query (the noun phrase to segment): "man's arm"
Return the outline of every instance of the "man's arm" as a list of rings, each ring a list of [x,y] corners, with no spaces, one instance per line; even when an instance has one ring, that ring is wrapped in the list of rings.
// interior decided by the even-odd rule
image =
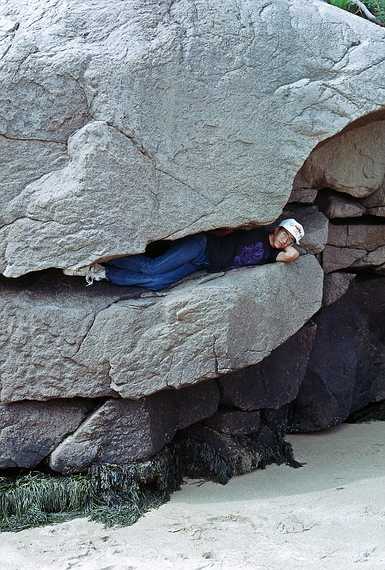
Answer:
[[[276,258],[276,261],[285,262],[287,263],[295,261],[299,256],[299,252],[292,246],[289,246],[284,249],[280,251]]]

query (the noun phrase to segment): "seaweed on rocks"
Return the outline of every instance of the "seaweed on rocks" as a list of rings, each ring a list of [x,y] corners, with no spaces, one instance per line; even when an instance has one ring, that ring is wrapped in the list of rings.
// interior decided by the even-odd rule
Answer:
[[[179,462],[173,449],[168,447],[147,461],[133,463],[126,465],[94,465],[87,473],[72,475],[49,474],[37,471],[0,478],[0,531],[18,531],[31,527],[61,522],[77,517],[87,517],[91,520],[102,522],[107,526],[118,525],[131,525],[143,514],[150,509],[158,507],[169,499],[171,493],[179,488],[182,481],[179,468]]]
[[[291,445],[285,441],[282,433],[266,424],[257,432],[245,435],[229,435],[199,424],[181,431],[171,444],[154,456],[145,461],[129,463],[125,465],[107,464],[93,465],[86,474],[62,475],[36,471],[28,473],[22,472],[6,477],[0,477],[0,531],[19,531],[27,528],[66,521],[76,517],[87,517],[108,526],[125,526],[133,524],[146,512],[161,505],[169,500],[171,493],[179,489],[184,476],[202,478],[225,484],[234,476],[263,468],[272,463],[285,463],[293,467],[301,466],[294,459]]]
[[[347,418],[346,423],[363,423],[373,421],[385,421],[385,399],[383,401],[372,403],[363,408],[359,410],[354,412]]]
[[[51,475],[37,471],[0,478],[0,531],[19,531],[26,528],[59,522],[79,516],[89,515],[93,501],[92,485],[90,478],[85,475],[76,475],[68,477]]]
[[[234,435],[222,433],[209,427],[196,425],[179,433],[178,452],[183,469],[183,475],[202,478],[225,484],[234,476],[265,468],[269,464],[286,464],[295,468],[303,466],[294,459],[293,451],[291,445],[285,441],[282,435],[265,424],[258,432],[245,435]]]
[[[98,498],[98,504],[94,505],[90,516],[91,520],[101,522],[108,526],[118,525],[125,526],[133,524],[147,511],[158,507],[169,500],[170,494],[180,488],[182,481],[179,459],[175,452],[175,448],[171,445],[165,448],[155,456],[144,462],[137,462],[125,465],[115,465],[107,464],[95,465],[90,468],[89,472],[93,482],[95,496]]]

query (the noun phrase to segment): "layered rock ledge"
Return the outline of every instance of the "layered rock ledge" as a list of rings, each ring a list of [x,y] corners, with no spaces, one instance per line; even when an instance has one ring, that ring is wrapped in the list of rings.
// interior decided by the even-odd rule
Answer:
[[[199,275],[162,294],[153,294],[140,298],[130,298],[130,290],[100,285],[92,290],[74,284],[74,279],[49,280],[45,285],[21,286],[1,282],[2,346],[8,349],[1,352],[1,402],[59,398],[115,396],[126,398],[140,398],[168,387],[177,388],[221,375],[259,362],[298,330],[321,307],[323,272],[317,260],[308,254],[292,265],[280,263],[232,271],[222,275]]]

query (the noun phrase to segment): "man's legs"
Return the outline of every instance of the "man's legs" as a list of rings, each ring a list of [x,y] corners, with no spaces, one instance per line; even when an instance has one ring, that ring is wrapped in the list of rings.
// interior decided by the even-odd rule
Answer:
[[[114,284],[122,286],[139,286],[154,290],[159,290],[167,287],[175,283],[193,272],[197,271],[198,267],[193,263],[185,263],[185,264],[175,269],[165,273],[155,274],[151,275],[143,273],[135,273],[130,270],[114,267],[110,265],[105,267],[107,279]]]
[[[125,269],[131,272],[138,273],[142,273],[146,275],[159,275],[167,273],[187,264],[191,264],[195,265],[194,271],[207,264],[207,257],[206,252],[207,238],[203,233],[198,235],[186,237],[176,241],[167,251],[158,257],[152,258],[143,254],[134,255],[111,260],[105,263],[106,268],[114,268]]]

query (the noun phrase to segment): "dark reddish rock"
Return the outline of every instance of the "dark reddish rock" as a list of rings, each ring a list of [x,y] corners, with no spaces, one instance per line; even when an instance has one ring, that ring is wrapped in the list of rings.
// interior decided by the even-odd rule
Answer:
[[[341,272],[336,272],[325,275],[324,281],[323,304],[325,306],[332,305],[330,304],[334,303],[344,295],[347,291],[351,283],[357,275],[353,273]]]
[[[222,405],[247,410],[256,410],[264,408],[279,408],[285,404],[294,400],[305,373],[312,346],[316,328],[314,324],[307,324],[287,341],[272,352],[270,356],[258,364],[225,376],[218,380],[222,394],[221,399]]]
[[[84,422],[76,432],[61,443],[51,455],[50,465],[53,470],[65,473],[84,471],[92,464],[108,463],[123,464],[147,458],[158,452],[164,445],[172,440],[176,432],[215,413],[219,403],[219,391],[215,382],[208,382],[181,390],[166,390],[149,397],[138,400],[108,400]]]
[[[92,408],[92,403],[85,401],[67,400],[39,402],[22,402],[7,404],[0,404],[0,469],[13,468],[30,468],[37,465],[69,434],[75,431]]]
[[[259,430],[260,424],[260,411],[254,411],[248,412],[244,411],[218,411],[217,413],[203,421],[202,425],[209,427],[223,433],[231,434],[235,435],[252,433]]]
[[[385,303],[385,277],[374,277],[365,280],[357,277],[343,297],[332,305],[324,308],[315,319],[317,323],[317,332],[307,371],[291,410],[292,414],[292,430],[297,431],[315,431],[325,429],[343,422],[351,413],[364,407],[369,403],[385,397],[385,337],[384,333]]]

